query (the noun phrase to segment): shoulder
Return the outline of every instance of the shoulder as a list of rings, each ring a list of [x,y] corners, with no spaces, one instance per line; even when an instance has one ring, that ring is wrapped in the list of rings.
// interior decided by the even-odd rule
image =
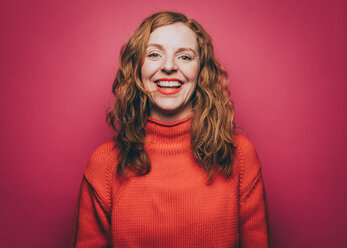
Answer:
[[[117,151],[115,148],[115,141],[109,141],[105,143],[98,146],[92,153],[89,159],[86,167],[84,171],[84,176],[87,181],[94,191],[96,191],[100,196],[104,195],[109,193],[110,183],[114,173],[114,169],[117,163]]]
[[[116,161],[117,153],[115,147],[115,142],[111,140],[107,142],[100,145],[94,150],[89,158],[87,165],[84,171],[85,176],[96,176],[103,173],[103,171],[108,170],[112,167]]]
[[[256,178],[261,174],[261,164],[257,153],[255,147],[251,141],[245,136],[241,134],[236,134],[234,137],[235,154],[234,155],[234,165],[239,169],[241,182],[245,185],[249,184]]]
[[[243,158],[244,159],[255,158],[259,159],[258,158],[255,147],[251,141],[245,136],[241,134],[238,133],[234,135],[234,143],[236,156],[239,156]]]

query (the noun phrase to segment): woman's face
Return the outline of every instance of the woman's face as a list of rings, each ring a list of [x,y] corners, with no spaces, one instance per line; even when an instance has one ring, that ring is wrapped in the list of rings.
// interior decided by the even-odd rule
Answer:
[[[152,104],[150,114],[153,118],[164,121],[174,121],[184,118],[192,112],[192,105],[191,100],[197,84],[197,80],[200,68],[197,39],[195,33],[189,28],[182,23],[177,23],[161,27],[150,34],[149,39],[145,53],[145,58],[141,70],[141,78],[145,88],[151,92],[152,100]]]

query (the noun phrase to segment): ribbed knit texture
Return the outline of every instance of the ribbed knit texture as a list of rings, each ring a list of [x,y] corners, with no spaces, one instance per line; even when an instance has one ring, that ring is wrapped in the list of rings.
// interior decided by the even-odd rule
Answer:
[[[217,174],[213,183],[209,185],[205,183],[206,174],[193,158],[190,140],[191,115],[181,120],[167,123],[149,118],[146,127],[146,142],[145,147],[151,160],[152,169],[148,175],[137,177],[132,177],[128,180],[120,180],[115,177],[117,158],[113,140],[98,147],[91,156],[85,171],[76,208],[72,241],[72,247],[180,247],[269,247],[268,224],[266,214],[266,203],[259,159],[253,146],[247,138],[241,135],[235,135],[236,154],[233,166],[233,179],[226,179],[221,175]]]

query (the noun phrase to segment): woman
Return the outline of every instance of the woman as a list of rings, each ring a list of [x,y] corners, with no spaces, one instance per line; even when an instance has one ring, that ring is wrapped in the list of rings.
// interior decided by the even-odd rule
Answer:
[[[234,111],[227,88],[227,75],[215,58],[210,37],[198,23],[180,13],[165,11],[155,14],[145,19],[124,45],[121,52],[120,66],[113,87],[116,103],[108,113],[107,120],[111,127],[117,131],[114,139],[98,147],[91,156],[85,170],[76,211],[72,247],[269,247],[268,223],[266,216],[266,203],[259,159],[253,146],[247,138],[235,133],[233,119]]]

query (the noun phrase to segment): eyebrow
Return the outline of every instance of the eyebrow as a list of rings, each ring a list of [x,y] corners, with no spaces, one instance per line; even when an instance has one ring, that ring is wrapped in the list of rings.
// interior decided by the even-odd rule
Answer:
[[[181,47],[183,48],[180,48],[176,51],[179,52],[186,51],[190,51],[194,53],[194,55],[196,55],[196,51],[194,49],[186,47]],[[161,44],[151,43],[149,44],[148,44],[146,48],[148,48],[150,46],[156,47],[160,49],[164,50],[164,48]]]

